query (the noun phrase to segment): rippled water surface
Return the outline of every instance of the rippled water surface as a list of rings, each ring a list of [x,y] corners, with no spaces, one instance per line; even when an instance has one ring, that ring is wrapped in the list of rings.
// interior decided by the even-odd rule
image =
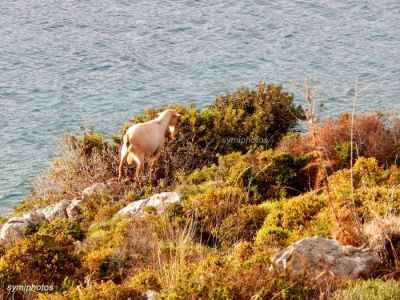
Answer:
[[[318,100],[324,105],[318,110],[321,116],[333,115],[350,108],[354,82],[357,77],[363,87],[368,84],[368,89],[359,97],[358,112],[386,109],[399,111],[400,57],[400,1],[372,1],[302,1],[194,1],[158,1],[150,0],[80,1],[74,0],[52,1],[0,1],[0,210],[2,214],[25,196],[38,171],[46,169],[50,160],[58,138],[66,131],[89,125],[105,133],[116,132],[122,123],[133,114],[142,112],[145,107],[173,102],[194,103],[203,106],[212,102],[214,95],[231,91],[242,85],[254,86],[259,79],[284,83],[286,88],[296,90],[298,103],[304,101],[303,85],[305,76],[312,78],[319,90]]]

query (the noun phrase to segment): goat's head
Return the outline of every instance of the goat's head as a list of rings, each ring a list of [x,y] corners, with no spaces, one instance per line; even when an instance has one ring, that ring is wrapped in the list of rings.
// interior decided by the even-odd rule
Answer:
[[[171,110],[171,117],[168,128],[169,128],[170,133],[172,138],[175,139],[176,133],[176,125],[178,121],[178,119],[181,115],[176,112],[175,110]]]
[[[168,128],[172,138],[174,139],[176,135],[176,125],[178,121],[178,119],[181,115],[176,112],[176,111],[172,109],[168,109],[159,114],[159,117],[164,118],[168,115],[169,119]]]

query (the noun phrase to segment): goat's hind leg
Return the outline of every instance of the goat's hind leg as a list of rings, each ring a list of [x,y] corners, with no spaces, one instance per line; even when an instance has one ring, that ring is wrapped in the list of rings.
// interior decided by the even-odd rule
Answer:
[[[119,170],[118,180],[121,180],[123,175],[124,170],[124,166],[127,161],[128,153],[129,155],[129,150],[125,142],[125,138],[122,146],[121,149],[120,157]]]
[[[137,183],[140,184],[142,181],[140,177],[140,175],[143,169],[144,165],[144,155],[139,153],[131,153],[132,157],[136,163],[136,167],[135,178]]]

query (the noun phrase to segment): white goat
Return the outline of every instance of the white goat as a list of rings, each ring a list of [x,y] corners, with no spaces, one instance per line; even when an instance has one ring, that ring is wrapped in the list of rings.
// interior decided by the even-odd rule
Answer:
[[[175,136],[175,128],[177,121],[177,119],[180,115],[176,113],[176,111],[172,109],[167,109],[159,114],[156,119],[143,123],[136,124],[128,128],[123,138],[123,144],[121,148],[119,170],[119,175],[118,179],[121,180],[123,175],[125,163],[131,164],[135,161],[137,166],[135,176],[137,182],[140,182],[140,174],[144,166],[144,157],[152,157],[150,164],[150,181],[154,165],[158,159],[161,151],[164,145],[166,131],[169,130],[173,139]]]

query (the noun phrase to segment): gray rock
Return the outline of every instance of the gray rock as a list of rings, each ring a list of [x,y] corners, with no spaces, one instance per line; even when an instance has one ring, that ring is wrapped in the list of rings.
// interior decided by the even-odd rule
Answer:
[[[74,199],[76,200],[72,200],[68,206],[67,205],[66,211],[68,218],[75,220],[79,219],[81,211],[80,207],[83,201],[79,199]]]
[[[148,290],[144,292],[143,291],[142,296],[147,300],[155,300],[159,299],[159,295],[156,291],[152,290]]]
[[[310,274],[308,275],[317,276],[324,273],[340,277],[349,277],[358,278],[371,276],[380,264],[379,256],[374,252],[368,249],[363,250],[350,246],[343,246],[335,240],[327,239],[318,236],[314,236],[299,241],[283,250],[273,258],[273,264],[277,270],[283,269],[293,275]],[[270,271],[275,269],[272,265]]]
[[[85,199],[92,196],[100,194],[107,190],[108,188],[107,184],[103,183],[97,183],[85,188],[82,192],[82,198]]]
[[[45,221],[45,217],[42,213],[33,211],[35,212],[30,212],[26,213],[21,217],[14,217],[9,219],[2,227],[0,231],[0,238],[6,246],[10,246],[14,244],[17,240],[22,239],[24,235],[24,231],[28,226],[32,226],[37,225]]]
[[[23,217],[13,217],[8,220],[2,227],[0,231],[0,237],[4,242],[5,246],[10,246],[14,244],[17,240],[22,239],[24,235],[23,236],[24,231],[27,227],[31,225],[36,225],[31,223],[30,224],[29,220]]]
[[[11,218],[1,227],[0,234],[0,240],[3,240],[4,245],[10,246],[14,244],[19,239],[23,238],[26,227],[40,224],[45,221],[52,221],[61,218],[67,218],[77,220],[80,216],[80,207],[83,201],[79,199],[75,199],[73,200],[64,200],[37,210],[38,211],[34,211],[26,213],[21,217],[17,217]]]
[[[31,225],[36,225],[40,224],[46,220],[44,214],[38,211],[34,211],[32,212],[28,212],[23,214],[23,218],[27,220],[30,224]]]
[[[38,210],[37,212],[42,213],[47,221],[52,221],[59,218],[63,218],[68,217],[67,214],[67,207],[70,205],[71,201],[69,200],[63,200],[61,201]]]
[[[118,212],[117,215],[124,216],[140,216],[144,214],[145,208],[151,206],[155,208],[158,213],[162,213],[166,205],[172,203],[176,202],[181,203],[181,198],[178,193],[174,192],[162,192],[164,193],[155,194],[149,198],[132,202]]]

